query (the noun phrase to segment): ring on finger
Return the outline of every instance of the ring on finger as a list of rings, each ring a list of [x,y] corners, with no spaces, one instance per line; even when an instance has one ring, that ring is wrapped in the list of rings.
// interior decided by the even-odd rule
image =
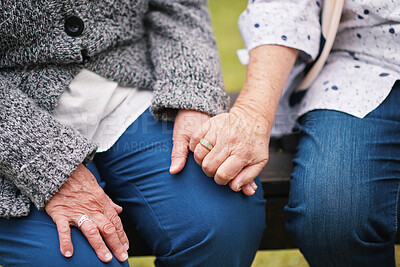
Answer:
[[[213,149],[213,145],[207,140],[203,138],[201,139],[200,140],[200,144],[204,147],[210,151]]]
[[[88,221],[92,221],[91,222],[93,221],[90,217],[86,215],[82,215],[78,222],[78,227],[79,229],[82,225],[84,223]]]

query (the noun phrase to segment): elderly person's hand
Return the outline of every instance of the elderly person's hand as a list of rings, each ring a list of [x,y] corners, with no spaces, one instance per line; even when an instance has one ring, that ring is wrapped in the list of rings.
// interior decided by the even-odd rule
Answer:
[[[127,249],[129,248],[129,242],[124,230],[120,219],[118,215],[123,209],[114,203],[103,191],[90,171],[81,164],[71,175],[56,194],[52,197],[45,207],[46,211],[56,224],[59,236],[60,246],[61,253],[66,257],[71,257],[73,253],[73,246],[71,241],[70,226],[77,226],[80,219],[85,215],[91,219],[82,223],[80,229],[87,239],[101,261],[108,262],[112,260],[112,255],[108,248],[110,248],[112,252],[119,261],[124,261],[128,259]]]
[[[200,127],[198,127],[190,142],[190,148],[194,153],[195,161],[201,165],[207,175],[213,177],[216,183],[223,185],[228,183],[232,190],[237,191],[243,190],[246,195],[253,195],[257,187],[253,179],[261,172],[268,160],[268,149],[270,134],[276,111],[282,91],[297,57],[298,51],[294,49],[277,45],[263,45],[250,50],[250,55],[245,84],[239,96],[230,112],[212,118]],[[212,146],[207,148],[198,142],[203,138]]]
[[[229,113],[221,114],[212,118],[196,131],[191,140],[190,145],[190,150],[194,151],[195,160],[209,177],[214,177],[215,182],[221,185],[225,185],[229,183],[230,188],[235,191],[243,190],[246,195],[253,195],[257,187],[254,180],[267,163],[268,159],[268,148],[270,127],[267,120],[260,114],[234,107]],[[203,138],[212,144],[213,148],[210,150],[198,142]]]
[[[179,172],[184,168],[188,154],[189,150],[189,146],[190,140],[195,130],[201,127],[202,124],[210,119],[210,116],[204,113],[198,111],[190,110],[180,110],[177,115],[174,125],[173,136],[173,149],[171,155],[171,164],[170,171],[173,175]]]

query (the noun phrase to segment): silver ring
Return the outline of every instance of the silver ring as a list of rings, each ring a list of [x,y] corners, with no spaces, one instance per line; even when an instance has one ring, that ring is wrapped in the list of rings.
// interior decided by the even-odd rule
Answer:
[[[207,140],[203,138],[201,139],[200,140],[200,144],[207,149],[211,151],[213,149],[213,145]]]
[[[93,221],[90,217],[86,215],[82,215],[78,222],[78,228],[80,228],[83,223],[87,221]]]

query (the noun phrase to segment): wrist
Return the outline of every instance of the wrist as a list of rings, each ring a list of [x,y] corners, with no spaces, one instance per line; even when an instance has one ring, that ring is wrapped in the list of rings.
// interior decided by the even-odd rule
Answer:
[[[279,102],[279,98],[275,100],[271,98],[264,98],[261,96],[256,96],[249,98],[239,98],[232,107],[230,112],[236,114],[243,114],[248,117],[256,121],[262,120],[272,125],[275,117],[277,107]]]
[[[264,137],[265,138],[269,138],[274,118],[274,114],[271,115],[256,111],[257,110],[247,108],[244,106],[239,105],[232,107],[229,113],[235,116],[239,121],[242,126],[248,127],[247,131],[251,132]]]

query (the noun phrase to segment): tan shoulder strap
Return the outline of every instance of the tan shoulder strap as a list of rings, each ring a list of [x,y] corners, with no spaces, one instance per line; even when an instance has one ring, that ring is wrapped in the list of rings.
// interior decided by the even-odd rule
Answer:
[[[340,21],[341,16],[345,0],[325,0],[323,5],[322,18],[321,25],[322,23],[322,33],[325,38],[325,44],[320,55],[298,87],[297,86],[296,92],[302,91],[308,89],[312,84],[322,69],[328,57],[333,45],[336,35]]]

